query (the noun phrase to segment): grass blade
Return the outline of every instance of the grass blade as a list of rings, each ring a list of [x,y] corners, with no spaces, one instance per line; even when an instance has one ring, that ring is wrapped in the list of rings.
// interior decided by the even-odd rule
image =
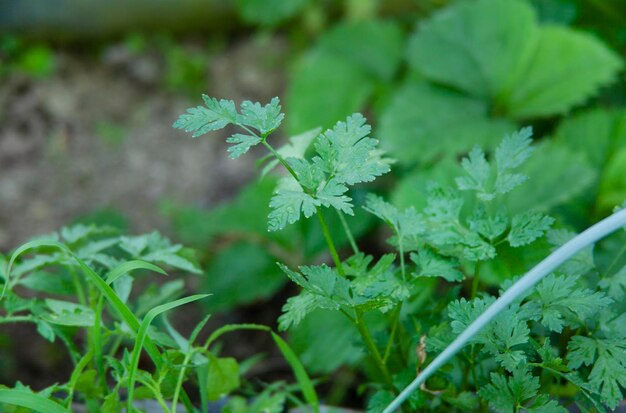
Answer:
[[[27,408],[37,412],[46,413],[72,413],[61,405],[38,394],[23,390],[11,389],[0,389],[0,403],[4,403]]]
[[[142,269],[151,271],[159,273],[164,275],[168,275],[164,270],[157,266],[148,262],[140,260],[133,260],[131,261],[125,262],[110,271],[105,277],[106,283],[110,285],[116,280],[122,276],[133,271],[138,269]]]
[[[142,321],[137,333],[137,335],[131,358],[129,374],[127,409],[128,413],[132,411],[132,406],[134,389],[135,377],[142,348],[147,338],[147,332],[150,325],[157,316],[165,312],[180,306],[205,298],[211,294],[200,294],[183,298],[164,304],[157,306],[148,312]]]
[[[272,332],[272,337],[283,355],[291,367],[297,380],[306,401],[308,405],[313,407],[315,413],[319,413],[319,400],[314,387],[306,371],[297,356],[287,343],[278,335]]]

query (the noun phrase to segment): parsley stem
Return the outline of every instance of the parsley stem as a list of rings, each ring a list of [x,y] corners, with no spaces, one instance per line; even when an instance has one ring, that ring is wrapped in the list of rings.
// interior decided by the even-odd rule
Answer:
[[[344,215],[341,211],[337,210],[337,213],[346,235],[354,254],[358,254],[360,251],[353,235],[349,227]]]
[[[296,173],[293,169],[281,155],[263,138],[261,142],[283,166],[298,183],[300,184],[299,178],[298,177]]]
[[[341,276],[345,278],[345,272],[329,231],[321,210],[319,207],[316,207],[317,216],[318,216],[322,230],[330,252],[338,272]]]
[[[394,311],[392,315],[392,326],[389,339],[388,340],[383,358],[383,363],[386,363],[391,353],[392,346],[394,341],[397,330],[399,324],[402,306],[402,302],[400,302]]]
[[[384,381],[389,387],[395,391],[398,391],[393,384],[393,381],[385,363],[384,362],[378,349],[375,344],[362,316],[360,312],[357,309],[355,323],[357,328],[369,352],[382,375]]]

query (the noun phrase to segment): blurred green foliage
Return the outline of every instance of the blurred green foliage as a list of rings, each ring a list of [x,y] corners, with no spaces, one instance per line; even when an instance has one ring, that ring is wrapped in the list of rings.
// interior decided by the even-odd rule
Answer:
[[[53,50],[48,46],[43,43],[26,42],[19,37],[10,35],[0,35],[0,78],[10,73],[17,72],[35,78],[45,78],[53,74],[56,66]]]

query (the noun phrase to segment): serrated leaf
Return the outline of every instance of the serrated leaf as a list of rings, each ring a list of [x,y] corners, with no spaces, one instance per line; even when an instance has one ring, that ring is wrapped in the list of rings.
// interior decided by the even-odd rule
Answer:
[[[577,287],[576,284],[578,277],[572,276],[560,276],[550,275],[541,281],[536,288],[537,293],[541,307],[541,323],[549,329],[560,333],[565,325],[575,327],[580,326],[580,324],[612,303],[612,300],[606,297],[604,293],[600,292],[595,292],[589,289]]]
[[[485,157],[484,152],[478,147],[474,147],[467,157],[463,159],[461,165],[468,175],[466,176],[456,178],[457,187],[462,190],[474,190],[479,192],[479,197],[487,201],[493,199],[493,194],[486,194],[491,168]]]
[[[340,183],[333,177],[320,191],[317,192],[316,197],[320,204],[326,207],[332,207],[349,215],[354,215],[351,203],[352,199],[344,194],[349,190],[346,186]]]
[[[497,238],[505,232],[509,224],[509,217],[501,210],[492,215],[488,215],[484,205],[479,203],[474,209],[473,213],[468,219],[470,230],[474,231],[493,242]]]
[[[203,95],[203,99],[206,105],[188,109],[186,114],[180,115],[178,119],[173,123],[172,128],[181,129],[187,132],[193,132],[192,136],[195,138],[203,135],[209,132],[218,130],[223,128],[229,124],[235,124],[237,121],[237,113],[235,105],[232,100],[219,100]]]
[[[401,212],[396,207],[373,194],[368,194],[366,198],[364,209],[378,217],[391,227],[399,240],[404,242],[404,239],[418,234],[421,229],[422,218],[412,206]]]
[[[268,135],[279,127],[285,115],[281,111],[280,101],[277,97],[273,97],[270,102],[264,106],[257,102],[245,101],[241,103],[240,108],[241,114],[238,118],[238,123],[254,128],[263,136]]]
[[[271,211],[268,217],[268,231],[276,231],[284,228],[289,224],[297,223],[302,213],[307,218],[316,213],[316,207],[320,205],[319,201],[303,191],[302,188],[292,179],[286,178],[281,181],[274,194],[270,202]]]
[[[450,282],[455,282],[463,280],[465,277],[463,273],[458,269],[459,265],[455,259],[446,257],[441,257],[428,248],[421,248],[418,253],[411,253],[410,257],[413,262],[420,266],[420,270],[414,274],[415,276],[432,277],[441,277]]]
[[[352,185],[363,182],[369,182],[390,171],[389,162],[381,157],[381,153],[376,150],[378,141],[369,137],[371,128],[361,114],[356,113],[347,117],[345,122],[341,121],[336,123],[334,127],[321,134],[314,144],[317,154],[313,159],[313,163],[339,183],[343,184]]]
[[[576,369],[583,365],[594,365],[588,377],[589,383],[601,396],[608,407],[614,410],[623,397],[620,387],[626,387],[626,344],[623,339],[602,339],[580,336],[574,336],[568,344],[568,364],[570,368]]]
[[[480,389],[479,393],[482,398],[489,402],[489,406],[496,411],[500,413],[514,413],[518,407],[530,399],[536,396],[539,389],[539,379],[533,376],[523,367],[515,370],[510,377],[495,373],[491,373],[491,382]]]
[[[518,247],[529,244],[541,237],[548,231],[554,222],[554,218],[538,213],[527,212],[519,214],[513,216],[511,222],[511,228],[507,237],[509,244],[513,247]]]
[[[231,159],[236,159],[246,153],[247,153],[250,148],[261,142],[261,138],[257,136],[246,135],[242,134],[234,134],[226,139],[226,142],[234,145],[229,146],[227,150]]]
[[[483,345],[483,351],[492,355],[509,371],[513,371],[527,359],[525,353],[514,347],[528,343],[530,330],[527,325],[527,315],[523,313],[518,305],[513,305],[504,310],[483,330],[476,335],[472,341]],[[468,301],[463,298],[452,302],[448,307],[448,314],[451,320],[450,325],[454,333],[459,334],[465,330],[495,299],[492,297],[475,299]]]

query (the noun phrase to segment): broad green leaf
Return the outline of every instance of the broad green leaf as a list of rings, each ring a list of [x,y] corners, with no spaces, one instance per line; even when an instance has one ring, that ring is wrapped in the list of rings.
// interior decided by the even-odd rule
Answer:
[[[392,95],[388,104],[379,117],[380,121],[377,135],[381,141],[381,147],[387,150],[391,156],[403,164],[409,165],[428,163],[440,156],[448,156],[453,157],[468,150],[477,144],[487,149],[492,148],[501,140],[502,136],[514,129],[510,123],[504,120],[495,120],[488,117],[488,106],[485,102],[439,87],[417,82],[407,82]]]
[[[240,14],[244,20],[250,23],[259,24],[265,26],[274,26],[292,17],[301,11],[309,0],[292,0],[288,1],[278,0],[237,0],[237,7]]]
[[[615,207],[622,204],[626,198],[626,145],[619,149],[611,158],[605,167],[602,181],[600,185],[597,203],[600,208],[604,211],[610,211]]]
[[[291,135],[301,133],[307,130],[321,126],[325,128],[332,126],[336,121],[362,109],[373,90],[373,82],[370,76],[356,63],[351,62],[339,56],[331,55],[327,53],[313,52],[302,59],[296,66],[287,92],[288,124],[288,131]]]
[[[289,329],[290,337],[290,343],[309,372],[317,374],[328,374],[343,365],[355,365],[364,355],[359,345],[359,334],[353,324],[342,314],[335,311],[325,310],[315,310],[307,316],[298,324]],[[322,330],[326,334],[319,334]]]
[[[204,291],[209,291],[215,294],[214,298],[206,301],[206,307],[212,312],[229,310],[229,309],[269,298],[284,285],[286,280],[275,265],[275,259],[256,244],[238,242],[232,245],[218,254],[212,261],[204,278],[203,285]]]
[[[528,177],[529,184],[522,185],[506,195],[506,203],[512,213],[528,211],[547,212],[553,207],[565,204],[584,192],[593,184],[596,174],[582,155],[578,154],[563,146],[550,141],[543,141],[537,145],[534,155],[520,167],[519,172]]]
[[[536,49],[529,62],[527,69],[520,73],[506,103],[507,114],[517,119],[547,116],[562,113],[574,106],[582,103],[598,92],[598,88],[612,82],[622,65],[621,59],[593,36],[564,27],[549,26],[540,28]]]
[[[322,35],[318,42],[318,48],[325,52],[345,59],[350,62],[358,65],[373,76],[386,81],[390,80],[396,71],[403,54],[403,38],[401,30],[395,22],[378,20],[366,20],[362,21],[347,21],[341,22],[327,32]]]
[[[209,362],[206,383],[208,391],[208,401],[216,401],[227,395],[229,393],[240,386],[239,371],[239,366],[237,362],[234,358],[212,358]]]
[[[20,279],[17,283],[31,290],[55,294],[70,295],[75,293],[75,286],[72,281],[70,272],[57,272],[35,271]]]
[[[503,92],[511,87],[517,73],[526,65],[535,45],[537,34],[536,16],[531,7],[525,2],[517,0],[481,0],[474,2],[460,2],[443,10],[421,24],[409,43],[408,56],[410,65],[431,80],[454,86],[474,96],[486,98],[496,98]]]
[[[94,326],[95,320],[95,313],[91,308],[78,304],[66,301],[51,299],[46,299],[45,302],[47,306],[52,312],[47,314],[41,315],[41,318],[48,322],[53,324],[69,326],[90,327]]]

